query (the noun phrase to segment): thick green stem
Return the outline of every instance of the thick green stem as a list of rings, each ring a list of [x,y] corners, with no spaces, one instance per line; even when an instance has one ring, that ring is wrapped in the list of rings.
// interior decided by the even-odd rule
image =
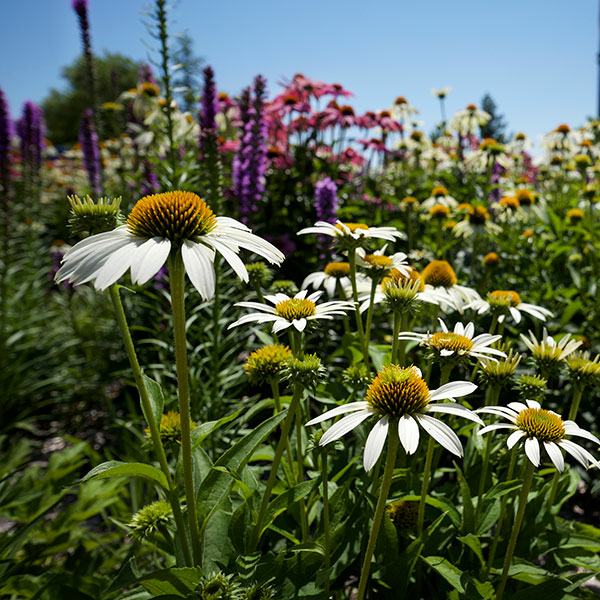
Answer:
[[[368,350],[370,339],[372,318],[374,306],[374,298],[378,283],[376,278],[373,278],[372,281],[370,293],[369,304],[367,311],[367,314],[365,330],[365,344]]]
[[[355,305],[355,314],[357,327],[364,361],[368,368],[369,364],[368,345],[366,345],[365,334],[363,326],[362,317],[360,311],[360,306],[358,300],[358,293],[356,281],[356,267],[355,250],[351,248],[348,253],[348,256],[350,268],[350,276],[352,289],[353,301]]]
[[[421,536],[423,528],[425,507],[430,480],[431,470],[435,445],[434,439],[430,435],[428,443],[423,475],[423,479],[417,517],[417,531],[419,536]],[[441,365],[440,387],[449,381],[450,375],[453,367],[451,363],[447,363]]]
[[[147,389],[143,379],[142,372],[128,326],[122,302],[119,293],[117,285],[113,285],[108,288],[117,321],[134,378],[147,419],[153,445],[160,467],[166,478],[169,489],[168,497],[171,505],[185,560],[187,566],[193,566],[192,557],[183,518],[176,487],[171,475],[157,422],[153,417],[153,413]]]
[[[492,436],[488,435],[485,440],[484,453],[483,457],[477,497],[478,497],[475,515],[475,523],[477,524],[481,510],[483,497],[483,491],[485,486],[492,444]],[[487,391],[485,405],[488,406],[496,406],[500,390],[497,386],[490,386]]]
[[[302,393],[302,388],[301,384],[295,383],[292,400],[288,409],[288,413],[283,423],[281,434],[275,453],[270,473],[263,496],[257,519],[252,535],[249,549],[249,553],[254,552],[258,545],[272,490],[274,486],[278,468],[280,463],[283,452],[286,446],[286,439],[289,443],[288,437],[292,421],[296,412],[296,406],[299,404]]]
[[[276,414],[282,411],[280,396],[279,385],[277,381],[272,379],[270,382],[273,395],[274,402],[275,404]],[[290,470],[293,470],[293,455],[290,443],[288,438],[286,438],[286,451]],[[293,485],[289,478],[286,474],[286,478],[290,486]],[[294,476],[295,479],[295,473]]]
[[[578,412],[579,405],[581,400],[582,394],[584,387],[581,383],[575,383],[574,387],[573,396],[568,418],[570,420],[575,420]]]
[[[491,569],[499,541],[501,536],[504,519],[506,515],[506,509],[509,497],[509,494],[506,494],[502,497],[500,513],[497,524],[494,539],[490,551],[486,565],[485,573],[486,579]],[[512,479],[516,463],[517,453],[517,448],[513,447],[511,451],[511,455],[506,477],[506,481],[510,481]]]
[[[329,597],[330,581],[330,552],[331,546],[330,542],[329,519],[328,483],[327,446],[323,446],[321,450],[322,484],[323,482],[323,515],[325,554],[325,567],[327,575],[326,574],[325,588],[326,596]]]
[[[511,564],[514,551],[522,522],[533,477],[534,466],[528,459],[526,462],[527,465],[524,477],[524,481],[519,498],[519,504],[507,550],[502,574],[500,583],[497,590],[496,600],[502,600],[505,587],[507,582],[509,569]]]
[[[344,301],[347,299],[346,295],[339,279],[337,279],[336,284],[336,288],[339,298]],[[350,332],[350,326],[348,317],[346,312],[344,312],[343,315],[344,332]]]
[[[357,600],[364,600],[371,562],[384,512],[391,483],[395,464],[399,440],[398,441],[397,424],[393,422],[389,425],[388,442],[388,448],[384,475],[374,516],[370,535],[362,567],[358,591]]]
[[[179,406],[181,421],[181,445],[183,472],[188,517],[194,560],[194,564],[199,564],[201,559],[201,540],[196,507],[191,436],[191,424],[189,381],[187,357],[185,322],[184,287],[184,267],[180,252],[174,256],[170,256],[168,263],[169,270],[174,333]]]
[[[296,455],[297,473],[296,480],[299,484],[304,481],[304,460],[302,434],[303,425],[302,424],[302,415],[301,404],[299,401],[296,406]],[[302,497],[299,502],[301,522],[302,540],[304,543],[308,542],[309,535],[307,514],[305,501]]]
[[[392,344],[391,363],[394,364],[400,364],[400,366],[404,366],[403,362],[397,363],[397,359],[400,341],[398,340],[398,336],[400,332],[403,319],[403,314],[398,311],[394,311],[393,330]]]

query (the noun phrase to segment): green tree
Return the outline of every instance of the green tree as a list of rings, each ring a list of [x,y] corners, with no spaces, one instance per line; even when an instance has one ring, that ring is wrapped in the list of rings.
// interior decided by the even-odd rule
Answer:
[[[173,60],[178,66],[173,83],[178,94],[182,111],[195,112],[201,83],[201,75],[200,70],[205,60],[195,55],[193,51],[193,40],[187,31],[176,36],[177,45],[174,53]]]
[[[84,110],[89,107],[89,97],[85,61],[82,55],[73,64],[63,67],[62,76],[67,82],[66,88],[62,91],[51,89],[48,96],[43,102],[44,115],[47,129],[47,136],[55,145],[70,144],[77,142],[80,117]],[[98,98],[100,103],[114,101],[121,92],[136,86],[139,67],[138,63],[122,55],[105,52],[103,57],[94,57],[94,63]]]
[[[504,120],[504,115],[498,113],[498,109],[497,105],[490,94],[486,93],[482,99],[482,109],[491,115],[492,117],[488,123],[480,128],[482,138],[492,138],[499,142],[503,143],[506,142],[506,132],[507,124]]]

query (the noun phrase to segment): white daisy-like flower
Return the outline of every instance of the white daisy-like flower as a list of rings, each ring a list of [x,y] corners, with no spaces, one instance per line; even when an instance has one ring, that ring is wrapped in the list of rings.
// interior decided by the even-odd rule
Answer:
[[[446,303],[446,298],[443,294],[439,294],[431,289],[427,289],[420,275],[417,270],[409,266],[409,270],[407,274],[393,267],[377,288],[373,297],[373,304],[377,304],[382,302],[388,297],[396,298],[399,295],[406,298],[406,294],[401,294],[399,290],[404,289],[410,297],[417,301],[440,305]],[[371,297],[371,284],[368,280],[361,282],[357,282],[358,300],[360,303],[360,311],[363,312],[369,308]]]
[[[78,243],[66,253],[55,279],[59,282],[66,280],[77,285],[92,281],[97,290],[104,290],[121,278],[127,270],[131,269],[131,279],[136,284],[143,284],[152,278],[162,267],[171,253],[180,252],[188,276],[204,300],[208,300],[214,295],[215,283],[214,260],[215,252],[219,252],[243,281],[248,281],[248,273],[238,254],[241,248],[247,249],[265,258],[272,263],[279,264],[286,258],[276,247],[252,233],[249,228],[232,218],[215,216],[209,206],[195,193],[183,191],[174,191],[142,197],[134,206],[125,224],[111,231],[91,236]]]
[[[388,256],[384,253],[387,247],[387,243],[383,248],[372,253],[368,253],[362,248],[357,248],[356,253],[356,264],[365,270],[370,275],[380,275],[388,273],[393,269],[395,269],[407,277],[412,269],[407,261],[407,255],[401,251]]]
[[[304,280],[301,286],[302,290],[311,286],[315,288],[323,287],[326,291],[329,297],[334,297],[339,282],[343,289],[351,285],[351,281],[349,277],[350,270],[350,266],[348,262],[329,262],[322,271],[315,272],[308,275]]]
[[[476,413],[488,413],[500,416],[506,419],[510,423],[498,423],[486,426],[479,431],[479,435],[492,431],[502,429],[508,429],[513,431],[507,439],[507,445],[509,449],[513,448],[520,440],[524,440],[524,447],[526,455],[533,465],[537,467],[541,464],[540,450],[543,446],[555,467],[561,472],[564,470],[564,459],[561,449],[565,450],[587,469],[592,465],[600,468],[600,463],[584,448],[570,440],[565,439],[565,435],[585,438],[600,445],[600,441],[593,434],[580,428],[574,421],[565,421],[556,413],[542,408],[538,402],[531,400],[526,400],[526,404],[519,402],[510,402],[507,407],[497,406],[478,409]]]
[[[421,275],[425,283],[425,290],[433,293],[438,297],[443,299],[438,303],[442,311],[447,312],[451,310],[456,310],[462,314],[466,305],[480,297],[477,291],[466,286],[458,285],[456,275],[452,267],[447,261],[441,260],[433,260],[424,268]]]
[[[311,233],[333,237],[337,241],[354,247],[358,247],[362,241],[372,238],[382,239],[392,241],[405,238],[405,234],[392,227],[371,227],[362,223],[344,223],[338,220],[335,224],[322,221],[316,222],[314,226],[305,228],[299,231],[298,235],[310,234]]]
[[[446,449],[457,456],[463,456],[463,449],[459,438],[449,426],[430,414],[435,413],[447,413],[457,415],[482,424],[479,416],[461,405],[451,403],[457,398],[472,393],[478,386],[468,381],[457,381],[448,383],[435,390],[430,390],[419,368],[412,366],[405,368],[392,364],[383,367],[372,381],[366,393],[366,400],[339,406],[309,421],[306,425],[313,425],[342,414],[349,413],[329,428],[321,437],[320,445],[325,445],[338,439],[373,415],[380,417],[367,437],[364,453],[364,469],[369,472],[380,457],[390,426],[397,427],[399,439],[407,454],[413,454],[418,448],[421,428]],[[440,403],[433,401],[449,400],[452,402]]]
[[[482,206],[471,206],[465,217],[454,226],[452,230],[457,237],[462,237],[467,238],[479,231],[484,231],[490,235],[495,236],[502,232],[502,228],[490,220],[490,216],[488,210]]]
[[[442,205],[451,210],[458,208],[458,202],[454,197],[449,194],[448,190],[444,186],[438,185],[433,188],[431,192],[431,196],[422,202],[420,206],[423,212],[428,212],[434,205]]]
[[[528,339],[524,334],[520,334],[521,339],[532,353],[533,357],[545,363],[557,363],[565,361],[567,357],[581,346],[583,342],[571,338],[570,334],[565,334],[558,343],[549,335],[545,326],[543,330],[543,336],[539,342],[530,330]]]
[[[433,88],[432,90],[432,94],[437,97],[442,99],[446,97],[448,93],[452,92],[452,88],[448,86],[445,86],[438,90],[438,89]]]
[[[470,104],[463,110],[457,112],[450,122],[449,129],[456,131],[461,135],[464,136],[475,133],[477,127],[484,125],[491,119],[491,115],[483,110],[479,110],[474,104]]]
[[[507,313],[510,314],[516,323],[520,323],[522,316],[522,312],[542,321],[546,321],[546,318],[553,316],[553,313],[547,309],[537,305],[522,302],[518,293],[512,290],[495,290],[487,294],[486,300],[480,298],[473,300],[464,307],[474,309],[479,314],[483,314],[492,311],[504,311],[504,314],[499,315],[498,322],[504,322]]]
[[[292,326],[301,333],[310,321],[322,319],[329,320],[335,316],[342,315],[347,311],[354,310],[354,303],[345,301],[331,301],[320,304],[315,304],[322,294],[319,290],[307,296],[307,290],[301,290],[293,298],[281,293],[265,296],[265,301],[270,302],[273,306],[256,302],[239,302],[234,305],[259,311],[243,316],[228,327],[230,328],[252,322],[262,323],[267,322],[273,322],[272,331],[276,333]]]
[[[472,357],[484,361],[492,361],[497,362],[497,357],[506,358],[506,354],[500,350],[489,347],[503,337],[499,335],[492,335],[488,333],[480,334],[474,337],[475,328],[472,321],[465,326],[460,322],[456,323],[452,332],[449,331],[443,320],[439,319],[441,331],[434,333],[401,332],[398,339],[403,340],[415,341],[439,354],[440,357]]]

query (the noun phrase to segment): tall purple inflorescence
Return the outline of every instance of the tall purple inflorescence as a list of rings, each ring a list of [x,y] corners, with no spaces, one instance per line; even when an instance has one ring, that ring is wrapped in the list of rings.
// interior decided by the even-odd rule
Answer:
[[[42,156],[44,132],[42,113],[41,108],[29,101],[24,103],[22,116],[17,122],[17,130],[20,140],[20,145],[23,168],[30,170],[28,175],[36,179],[39,174],[42,161]]]
[[[10,171],[10,155],[12,132],[11,123],[8,105],[2,90],[0,88],[0,195],[5,201],[8,194]]]
[[[506,169],[496,161],[493,166],[492,170],[492,174],[490,180],[490,185],[493,186],[490,191],[488,198],[490,204],[493,204],[499,202],[502,196],[502,188],[498,185],[502,176],[506,171]]]
[[[142,174],[141,195],[144,196],[154,194],[159,191],[159,183],[158,178],[156,174],[152,169],[151,165],[148,159],[144,159],[142,165]]]
[[[203,83],[202,106],[199,114],[200,132],[200,151],[204,149],[205,144],[209,137],[216,142],[216,123],[217,103],[216,88],[213,69],[208,65],[203,71]]]
[[[139,67],[138,74],[138,83],[142,84],[143,83],[149,83],[157,85],[157,81],[156,81],[151,65],[147,63],[141,63]]]
[[[315,208],[317,220],[331,223],[335,223],[338,204],[337,191],[337,187],[334,181],[330,177],[326,177],[315,184]]]
[[[86,64],[86,70],[88,82],[88,86],[90,97],[90,107],[92,110],[92,117],[96,122],[96,111],[98,105],[96,91],[96,85],[92,50],[88,14],[88,4],[87,0],[72,0],[72,7],[78,18],[82,42],[83,53]]]
[[[93,115],[92,111],[88,109],[84,113],[81,119],[79,134],[79,140],[83,156],[84,165],[87,172],[90,186],[93,193],[98,196],[101,194],[100,163],[100,158],[98,137],[94,127]]]
[[[260,75],[254,79],[254,96],[252,100],[249,88],[244,90],[239,102],[241,126],[241,145],[233,164],[234,186],[234,193],[238,201],[239,211],[242,222],[248,223],[250,215],[258,210],[258,204],[262,198],[265,188],[265,175],[267,163],[267,149],[266,145],[267,133],[267,124],[263,115],[266,92],[266,80]]]

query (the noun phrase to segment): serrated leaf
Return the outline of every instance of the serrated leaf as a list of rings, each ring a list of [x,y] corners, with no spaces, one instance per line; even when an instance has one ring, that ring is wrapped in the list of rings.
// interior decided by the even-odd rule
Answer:
[[[108,461],[95,467],[84,476],[78,483],[80,484],[93,479],[97,479],[108,478],[118,476],[126,476],[133,475],[152,480],[160,485],[165,489],[169,489],[166,478],[162,471],[151,465],[136,462],[128,463],[117,461]]]

